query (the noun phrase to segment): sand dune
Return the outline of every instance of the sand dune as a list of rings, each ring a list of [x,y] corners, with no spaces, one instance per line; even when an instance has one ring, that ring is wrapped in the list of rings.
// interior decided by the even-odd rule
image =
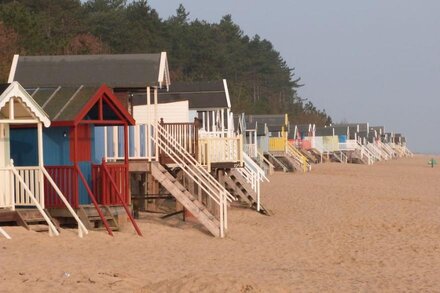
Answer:
[[[23,291],[37,291],[56,292],[62,291],[89,292],[93,291],[138,292],[331,292],[440,292],[440,167],[430,169],[426,163],[429,157],[419,156],[412,159],[404,159],[378,163],[372,166],[333,164],[316,165],[310,174],[277,174],[271,177],[271,183],[263,186],[264,203],[276,214],[272,217],[262,216],[251,210],[235,208],[230,211],[230,230],[226,239],[216,239],[187,224],[174,225],[172,220],[166,226],[156,220],[141,220],[140,225],[145,237],[137,237],[129,228],[112,238],[103,233],[93,232],[83,239],[78,239],[74,231],[65,229],[57,239],[16,227],[6,227],[13,240],[0,239],[0,292]]]

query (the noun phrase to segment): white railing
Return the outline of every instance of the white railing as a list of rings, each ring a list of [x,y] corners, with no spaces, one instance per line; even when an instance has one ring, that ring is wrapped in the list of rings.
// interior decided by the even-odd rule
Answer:
[[[55,183],[44,167],[35,166],[29,167],[14,167],[12,161],[10,167],[0,169],[0,175],[4,184],[0,184],[0,207],[15,209],[15,206],[29,206],[36,207],[47,221],[50,228],[50,232],[58,236],[58,231],[54,232],[54,228],[52,223],[44,211],[44,176],[54,189],[78,224],[78,233],[79,237],[83,237],[84,234],[88,234],[88,231],[56,184]]]
[[[261,198],[260,185],[265,179],[268,183],[270,181],[266,176],[264,171],[246,154],[243,155],[244,164],[244,168],[237,168],[238,172],[240,172],[243,177],[251,186],[252,190],[255,192],[256,196],[257,207],[257,211],[260,211],[261,207]]]
[[[190,179],[198,183],[201,189],[218,205],[219,209],[220,237],[224,237],[227,226],[227,201],[231,202],[236,199],[195,159],[191,155],[187,150],[178,143],[171,134],[166,131],[161,125],[157,124],[154,126],[158,136],[153,138],[153,139],[160,150],[166,153],[185,173]]]
[[[161,124],[166,130],[182,146],[190,153],[194,153],[206,167],[213,163],[236,163],[241,166],[242,162],[243,142],[242,135],[235,135],[228,132],[222,132],[218,131],[210,132],[200,131],[196,134],[192,123],[167,123]],[[154,139],[156,135],[154,126],[146,124],[130,126],[127,135],[129,144],[128,149],[129,160],[139,160],[143,159],[152,160],[158,160],[159,156],[157,146]],[[112,126],[110,127],[104,127],[104,156],[106,161],[115,161],[124,159],[124,154],[123,150],[124,146],[123,137],[123,127]],[[198,140],[198,146],[194,143]]]
[[[361,159],[365,159],[366,157],[368,165],[370,165],[374,163],[374,157],[368,150],[365,146],[358,143]]]
[[[20,174],[18,169],[14,167],[13,163],[12,159],[9,168],[10,172],[10,176],[13,177],[14,182],[19,182],[19,185],[15,184],[14,187],[19,186],[24,189],[25,194],[26,192],[26,197],[30,199],[30,203],[27,205],[31,205],[36,207],[45,220],[49,227],[49,235],[53,235],[58,236],[59,234],[58,230],[56,228],[50,219],[47,215],[42,205],[40,205],[40,201],[34,195],[32,191],[27,185],[23,178]],[[44,197],[43,200],[44,202]]]
[[[155,135],[153,126],[146,124],[138,124],[140,125],[129,126],[127,135],[129,144],[129,160],[146,159],[152,160],[157,158],[157,151],[155,146],[151,137]],[[110,126],[108,127],[104,127],[104,156],[107,161],[115,161],[124,159],[124,152],[123,127],[115,126]]]
[[[266,174],[272,175],[274,172],[275,166],[265,157],[264,156],[262,152],[258,151],[257,152],[257,159],[259,163],[260,167],[264,169]]]
[[[381,149],[381,150],[387,154],[390,159],[394,157],[395,156],[395,152],[386,144],[385,144],[380,141],[376,141],[376,143],[377,147]]]
[[[32,195],[44,209],[44,187],[42,183],[43,181],[41,175],[40,169],[38,166],[34,167],[19,167],[15,167],[15,168],[20,176],[23,180],[24,184],[15,178],[14,182],[15,200],[15,206],[29,206],[33,205],[33,200],[31,197],[31,193]],[[27,186],[31,192],[30,194],[26,191],[25,186]]]
[[[395,151],[398,155],[400,157],[413,156],[412,152],[410,152],[406,147],[399,144],[393,143],[391,143],[391,146]],[[409,153],[407,152],[409,151]]]
[[[332,152],[333,156],[341,163],[346,163],[348,162],[348,158],[347,157],[343,152],[344,151],[338,151],[340,152],[334,151],[336,152]]]
[[[340,155],[344,163],[347,163],[348,162],[348,158],[346,154],[342,151],[340,151]]]
[[[358,148],[358,144],[356,140],[347,140],[343,143],[339,143],[339,149],[342,151],[350,151],[354,150]]]
[[[390,159],[390,155],[381,147],[380,146],[376,141],[375,143],[371,143],[371,145],[372,145],[374,149],[376,149],[379,154],[380,152],[380,154],[384,160],[388,160]]]
[[[236,167],[242,166],[243,160],[243,154],[242,137],[241,135],[237,135],[229,137],[222,137],[211,135],[206,136],[204,135],[199,137],[198,158],[199,162],[204,166],[210,169],[212,163],[230,163],[232,162],[237,164]]]
[[[375,149],[371,143],[367,143],[365,146],[370,152],[377,161],[383,160],[382,159],[382,157],[380,153]]]
[[[256,158],[258,156],[257,145],[255,144],[244,144],[244,152],[252,158]]]

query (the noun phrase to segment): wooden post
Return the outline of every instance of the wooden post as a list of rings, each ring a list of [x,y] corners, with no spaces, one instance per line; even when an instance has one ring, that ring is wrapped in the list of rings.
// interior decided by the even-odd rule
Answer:
[[[157,111],[158,95],[158,91],[157,87],[154,87],[154,120],[156,124],[157,118]],[[160,160],[159,159],[159,148],[158,144],[155,145],[155,149],[156,161]],[[155,138],[157,142],[157,131],[155,131]]]
[[[39,187],[40,204],[44,210],[45,207],[44,192],[44,175],[41,170],[43,166],[44,168],[43,149],[43,136],[42,123],[38,121],[37,125],[38,149],[38,164],[40,168],[38,173]]]
[[[107,126],[104,126],[104,158],[107,162],[108,154],[108,139],[107,130]]]
[[[15,104],[14,106],[14,98],[12,97],[9,102],[9,120],[11,120],[11,121],[15,119],[14,108]]]
[[[129,164],[128,155],[129,157],[128,150],[128,126],[125,122],[124,127],[124,155],[125,175],[124,173],[126,183],[125,186],[125,197],[126,203],[127,205],[131,204],[131,197],[129,194],[129,175],[128,177]],[[121,193],[123,192],[121,189]]]
[[[76,125],[74,126],[73,127],[73,142],[74,140],[73,148],[74,146],[73,155],[73,163],[76,171],[79,167],[77,161],[77,129]],[[75,191],[73,195],[74,199],[73,201],[75,206],[73,207],[76,208],[77,208],[80,202],[79,199],[79,183],[78,176],[77,172],[74,172],[75,176],[74,177],[74,183],[76,186]]]
[[[145,146],[146,150],[146,155],[149,161],[151,162],[152,157],[151,144],[151,124],[152,126],[151,119],[151,105],[150,107],[151,100],[150,102],[151,97],[150,86],[147,86],[146,88],[147,102],[147,110],[148,120],[146,132]]]

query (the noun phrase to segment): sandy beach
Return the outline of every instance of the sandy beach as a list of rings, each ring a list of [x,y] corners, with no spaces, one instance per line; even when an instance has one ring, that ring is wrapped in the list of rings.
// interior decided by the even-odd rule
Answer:
[[[271,182],[263,185],[264,204],[275,213],[270,218],[248,209],[232,208],[230,212],[228,237],[224,239],[216,239],[193,226],[171,219],[167,222],[149,219],[139,221],[144,237],[137,237],[130,227],[111,238],[103,232],[92,232],[83,239],[78,238],[74,230],[62,230],[60,237],[52,238],[46,234],[27,231],[19,227],[5,227],[13,240],[0,239],[0,292],[96,292],[103,291],[126,292],[368,292],[440,292],[440,167],[428,168],[428,156],[415,157],[376,163],[372,166],[330,163],[313,166],[313,171],[308,174],[277,173],[270,177]]]

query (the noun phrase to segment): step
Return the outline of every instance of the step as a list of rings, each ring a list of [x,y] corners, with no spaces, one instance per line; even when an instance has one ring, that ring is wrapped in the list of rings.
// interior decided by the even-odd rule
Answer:
[[[33,225],[31,225],[30,224],[29,229],[36,232],[48,232],[49,230],[49,226],[47,225],[42,225],[37,224]]]
[[[45,219],[42,217],[40,218],[24,219],[28,225],[29,224],[43,222],[47,223],[46,222]]]
[[[255,192],[252,189],[250,185],[246,180],[247,179],[243,178],[239,172],[233,169],[230,173],[230,176],[234,176],[235,179],[234,182],[240,182],[240,185],[244,187],[241,189],[242,193],[242,195],[246,197],[246,200],[250,203],[250,207],[257,208],[257,204]],[[260,213],[266,215],[272,215],[273,213],[269,210],[264,207],[261,201],[260,202]],[[250,190],[251,192],[247,191]]]
[[[151,164],[152,175],[161,183],[163,187],[167,189],[192,215],[197,218],[200,223],[208,229],[214,236],[219,237],[220,235],[220,224],[218,220],[208,211],[206,206],[199,201],[185,189],[181,190],[185,187],[176,180],[174,182],[172,178],[176,179],[168,172],[162,172],[165,168],[158,163]]]
[[[100,221],[102,220],[100,216],[90,216],[87,218],[91,221]],[[115,218],[112,216],[105,216],[103,217],[107,220],[112,220]]]

